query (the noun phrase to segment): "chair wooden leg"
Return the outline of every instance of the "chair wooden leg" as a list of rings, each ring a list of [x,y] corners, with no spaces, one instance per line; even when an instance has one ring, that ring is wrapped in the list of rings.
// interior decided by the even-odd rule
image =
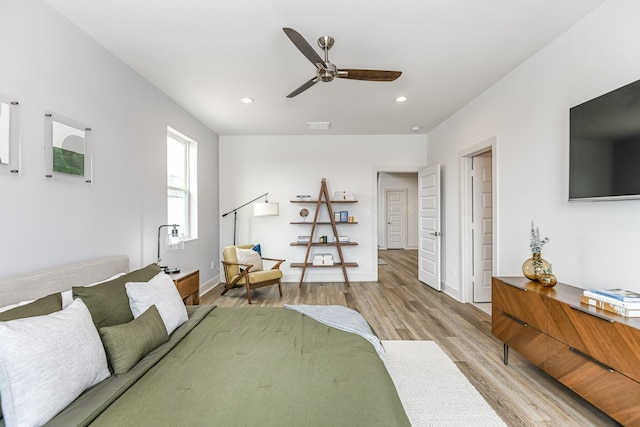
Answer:
[[[281,286],[281,282],[282,281],[278,280],[278,285],[280,297],[284,296],[283,295]]]
[[[249,284],[247,284],[246,286],[245,284],[247,294],[248,304],[251,304],[251,289]]]

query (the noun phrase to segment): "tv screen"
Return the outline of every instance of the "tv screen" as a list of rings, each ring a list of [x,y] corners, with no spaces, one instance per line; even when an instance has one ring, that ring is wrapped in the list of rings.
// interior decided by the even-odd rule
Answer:
[[[607,200],[640,198],[640,80],[573,107],[570,111],[569,200]]]

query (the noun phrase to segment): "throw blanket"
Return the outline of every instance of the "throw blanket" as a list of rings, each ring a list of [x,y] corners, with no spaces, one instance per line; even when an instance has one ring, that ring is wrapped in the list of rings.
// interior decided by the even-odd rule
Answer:
[[[380,340],[376,337],[366,319],[358,312],[345,306],[337,305],[293,305],[285,304],[285,308],[299,312],[322,323],[340,330],[357,334],[368,340],[373,346],[381,359],[385,360],[385,352]]]

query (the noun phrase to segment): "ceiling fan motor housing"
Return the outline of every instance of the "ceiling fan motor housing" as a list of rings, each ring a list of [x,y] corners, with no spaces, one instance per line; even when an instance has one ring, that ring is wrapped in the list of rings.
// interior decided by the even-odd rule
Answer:
[[[318,70],[318,77],[321,81],[325,82],[329,82],[333,80],[337,72],[337,67],[333,64],[329,62],[326,62],[326,68],[319,67]]]

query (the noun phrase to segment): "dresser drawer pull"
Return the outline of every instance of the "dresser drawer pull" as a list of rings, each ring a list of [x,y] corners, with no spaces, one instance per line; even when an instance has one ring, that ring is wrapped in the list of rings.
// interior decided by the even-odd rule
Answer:
[[[586,359],[595,364],[608,371],[612,373],[613,373],[617,372],[612,368],[601,362],[582,352],[572,347],[568,348],[574,353]]]
[[[571,305],[569,306],[574,310],[576,310],[586,314],[611,323],[615,323],[615,320],[614,320],[603,315],[597,314],[599,313],[594,313],[585,309]]]
[[[524,327],[528,327],[528,324],[525,322],[510,314],[506,313],[504,313],[505,316],[514,321],[518,323]]]

